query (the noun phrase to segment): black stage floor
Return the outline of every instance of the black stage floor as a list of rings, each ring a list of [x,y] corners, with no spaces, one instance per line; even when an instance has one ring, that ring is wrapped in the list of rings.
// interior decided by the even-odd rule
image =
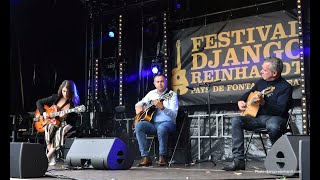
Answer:
[[[169,167],[159,167],[156,165],[148,167],[137,167],[138,161],[135,161],[133,165],[130,169],[126,170],[100,170],[88,167],[89,168],[69,168],[63,161],[59,160],[55,166],[49,166],[47,171],[43,177],[33,178],[27,178],[30,179],[43,179],[47,180],[60,179],[89,180],[102,180],[100,179],[115,180],[140,179],[150,180],[157,179],[155,180],[182,179],[254,179],[286,179],[299,180],[299,174],[293,177],[286,177],[281,175],[277,175],[267,174],[263,164],[263,160],[260,159],[256,160],[251,160],[247,162],[246,170],[233,172],[229,172],[221,170],[226,162],[215,162],[216,166],[211,162],[205,162],[193,164],[173,164]],[[23,179],[21,178],[9,178],[13,180],[16,179]]]

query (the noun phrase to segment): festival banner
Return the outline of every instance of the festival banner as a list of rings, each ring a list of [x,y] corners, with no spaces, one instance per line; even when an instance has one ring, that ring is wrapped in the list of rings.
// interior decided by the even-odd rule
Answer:
[[[293,99],[301,99],[300,76],[300,57],[299,46],[298,23],[297,18],[285,11],[282,11],[230,20],[183,29],[174,32],[173,41],[174,46],[172,56],[174,60],[172,68],[171,84],[174,91],[178,93],[179,101],[179,106],[200,105],[206,104],[210,97],[210,104],[232,103],[236,103],[241,96],[253,86],[255,82],[261,78],[260,72],[263,61],[266,57],[277,57],[282,59],[284,63],[284,67],[282,75],[294,88]]]

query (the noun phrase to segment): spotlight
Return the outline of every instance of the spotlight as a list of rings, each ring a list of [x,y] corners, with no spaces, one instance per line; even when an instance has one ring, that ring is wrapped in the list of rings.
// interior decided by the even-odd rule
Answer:
[[[162,64],[160,63],[152,63],[151,66],[151,70],[154,76],[158,74],[162,73]]]
[[[109,25],[108,30],[108,35],[110,38],[114,38],[117,32],[117,27],[114,25]]]
[[[158,65],[154,65],[152,68],[152,73],[154,74],[158,74],[159,73],[159,69]]]
[[[180,11],[181,10],[189,10],[189,0],[175,0],[173,1],[175,9]]]
[[[109,31],[108,35],[109,33],[109,37],[113,38],[114,36],[114,32],[113,31]]]

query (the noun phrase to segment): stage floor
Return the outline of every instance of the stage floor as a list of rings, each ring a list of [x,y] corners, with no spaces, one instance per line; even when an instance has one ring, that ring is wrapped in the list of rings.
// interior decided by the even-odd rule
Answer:
[[[59,161],[55,166],[49,166],[47,171],[43,177],[33,178],[28,178],[28,180],[33,179],[39,179],[52,180],[57,179],[92,180],[94,179],[99,180],[103,179],[112,180],[144,179],[147,180],[158,179],[156,180],[181,179],[286,179],[299,180],[298,175],[294,177],[285,177],[277,175],[267,174],[263,164],[263,160],[252,160],[247,162],[246,170],[243,171],[229,172],[220,169],[225,165],[225,162],[219,162],[215,161],[216,166],[211,162],[193,163],[185,165],[186,164],[171,164],[171,167],[159,167],[155,164],[149,167],[137,167],[137,163],[140,161],[135,161],[133,165],[130,169],[126,170],[99,170],[91,168],[74,168],[70,169],[63,161]],[[20,180],[20,178],[9,178],[15,180]]]

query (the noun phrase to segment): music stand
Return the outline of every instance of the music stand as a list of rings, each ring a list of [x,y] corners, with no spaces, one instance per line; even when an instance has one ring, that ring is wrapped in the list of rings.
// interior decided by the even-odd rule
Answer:
[[[209,155],[208,159],[202,160],[198,160],[200,159],[195,160],[193,164],[192,162],[192,165],[204,162],[212,162],[216,167],[216,163],[213,160],[212,155],[211,138],[211,123],[210,119],[211,119],[210,101],[210,95],[211,85],[214,83],[219,82],[222,80],[218,80],[214,81],[210,83],[206,83],[198,85],[197,87],[208,87],[208,97],[207,95],[208,99],[207,101],[208,115],[208,120],[207,118],[209,125],[209,151],[210,155]]]

